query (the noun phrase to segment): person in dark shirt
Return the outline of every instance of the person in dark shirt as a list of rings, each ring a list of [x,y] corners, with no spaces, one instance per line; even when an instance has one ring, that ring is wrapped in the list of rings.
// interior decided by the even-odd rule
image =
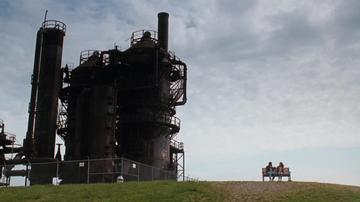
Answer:
[[[269,180],[272,181],[274,180],[275,176],[274,177],[275,173],[275,170],[273,166],[272,167],[272,162],[269,162],[267,166],[266,167],[266,172],[269,176]]]

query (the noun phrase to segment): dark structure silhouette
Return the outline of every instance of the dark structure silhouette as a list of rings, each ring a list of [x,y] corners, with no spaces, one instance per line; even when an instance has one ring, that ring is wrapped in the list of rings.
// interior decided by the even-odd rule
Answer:
[[[51,162],[61,159],[60,144],[55,157],[55,138],[57,133],[64,141],[65,145],[64,160],[99,159],[108,159],[92,165],[97,172],[106,173],[111,173],[115,170],[112,158],[123,157],[172,172],[178,174],[184,171],[183,166],[179,166],[179,155],[184,155],[183,144],[173,139],[180,130],[180,121],[176,116],[176,107],[186,103],[186,91],[187,69],[186,64],[168,50],[168,23],[169,15],[163,12],[158,14],[158,31],[142,30],[132,33],[130,40],[130,47],[125,50],[119,50],[117,46],[109,50],[88,50],[80,53],[80,64],[74,68],[67,66],[61,68],[62,50],[66,27],[64,23],[53,20],[45,20],[37,34],[29,111],[28,128],[21,157],[7,163],[21,163],[26,161],[37,162]],[[55,170],[54,166],[32,166],[30,178],[31,184],[44,184],[51,183]],[[62,169],[67,171],[60,174],[63,183],[82,183],[86,181],[85,176],[77,174],[78,165],[62,165]],[[114,175],[100,179],[92,178],[92,182],[113,181]]]

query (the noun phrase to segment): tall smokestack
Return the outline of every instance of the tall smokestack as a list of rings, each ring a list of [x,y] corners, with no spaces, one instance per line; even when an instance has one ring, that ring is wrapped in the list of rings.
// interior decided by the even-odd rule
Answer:
[[[41,30],[42,30],[42,38],[39,66],[33,67],[38,69],[38,76],[35,119],[34,136],[35,149],[36,151],[35,157],[43,157],[54,158],[55,142],[57,123],[58,97],[61,86],[61,65],[62,57],[63,41],[65,34],[66,25],[60,21],[52,20],[48,20],[43,22]]]
[[[168,24],[169,14],[165,12],[162,12],[158,13],[158,40],[159,46],[165,50],[167,53],[168,49]]]

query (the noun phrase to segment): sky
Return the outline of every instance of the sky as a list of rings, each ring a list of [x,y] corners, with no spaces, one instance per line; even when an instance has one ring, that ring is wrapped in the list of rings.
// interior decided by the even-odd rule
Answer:
[[[169,48],[188,65],[188,101],[186,105],[177,108],[177,115],[181,120],[181,129],[177,139],[185,143],[186,161],[186,175],[203,180],[261,180],[261,169],[271,160],[275,165],[281,161],[291,169],[293,180],[335,183],[360,186],[360,11],[360,1],[348,0],[297,1],[293,0],[199,0],[195,1],[147,0],[126,1],[118,0],[99,1],[95,0],[75,1],[35,0],[0,0],[0,118],[6,123],[6,131],[17,135],[18,142],[22,142],[26,132],[30,91],[30,82],[33,65],[36,33],[44,17],[45,9],[49,11],[48,18],[62,21],[67,24],[63,53],[63,64],[78,64],[80,51],[90,49],[108,50],[117,45],[123,50],[129,47],[129,38],[132,32],[141,29],[157,30],[157,12],[169,12]]]

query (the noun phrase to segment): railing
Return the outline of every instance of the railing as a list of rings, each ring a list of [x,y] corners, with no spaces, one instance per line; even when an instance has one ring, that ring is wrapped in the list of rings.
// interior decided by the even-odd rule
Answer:
[[[4,131],[4,127],[5,125],[2,119],[0,119],[0,135],[2,135],[2,139],[5,140],[12,142],[11,144],[13,144],[16,140],[16,135],[11,133],[7,132]]]
[[[43,28],[48,28],[57,29],[64,32],[65,34],[66,30],[66,26],[63,22],[55,20],[47,20],[43,22],[42,25]]]
[[[6,135],[5,139],[12,142],[12,144],[15,143],[16,139],[16,135],[12,134],[8,132],[3,133]]]
[[[1,183],[9,182],[9,185],[14,186],[28,186],[30,181],[31,184],[53,184],[57,185],[62,184],[77,184],[102,183],[106,182],[108,183],[132,181],[144,181],[167,180],[183,180],[181,179],[177,179],[177,174],[175,170],[168,170],[148,165],[135,161],[124,158],[110,158],[106,159],[89,159],[65,161],[61,161],[38,163],[33,163],[29,162],[21,164],[6,164],[0,165],[0,171],[4,173],[3,177],[0,181]],[[13,182],[10,181],[13,177],[17,179]],[[23,179],[18,179],[20,177]]]
[[[126,119],[120,121],[125,122],[132,122],[136,123],[143,122],[155,123],[166,124],[174,126],[180,128],[180,119],[174,116],[171,116],[167,114],[163,114],[148,112],[139,112],[137,113],[133,113],[128,115]]]
[[[170,94],[171,98],[170,101],[170,105],[176,106],[185,104],[187,98],[186,97],[186,70],[186,64],[181,61],[175,54],[174,52],[169,51],[169,55],[170,61],[172,65],[172,71],[174,71],[178,73],[178,77],[177,79],[172,81],[171,83],[170,90]]]
[[[85,62],[92,56],[100,57],[101,53],[101,51],[99,50],[83,50],[85,51],[81,51],[80,54],[80,60],[79,64],[83,64]]]
[[[171,146],[177,149],[182,150],[184,149],[184,143],[183,142],[179,142],[175,140],[172,139],[170,142],[170,146]]]
[[[176,56],[175,52],[171,51],[168,51],[169,55],[170,55],[170,59],[173,60],[181,60]]]
[[[171,125],[175,125],[175,126],[180,128],[180,119],[174,116],[171,116],[170,119],[170,123]]]
[[[151,40],[155,42],[157,42],[157,37],[158,39],[157,32],[158,31],[150,30],[140,30],[133,32],[130,38],[130,46],[132,46],[138,42],[139,41],[140,41],[143,36],[145,32],[149,32],[151,35]]]

